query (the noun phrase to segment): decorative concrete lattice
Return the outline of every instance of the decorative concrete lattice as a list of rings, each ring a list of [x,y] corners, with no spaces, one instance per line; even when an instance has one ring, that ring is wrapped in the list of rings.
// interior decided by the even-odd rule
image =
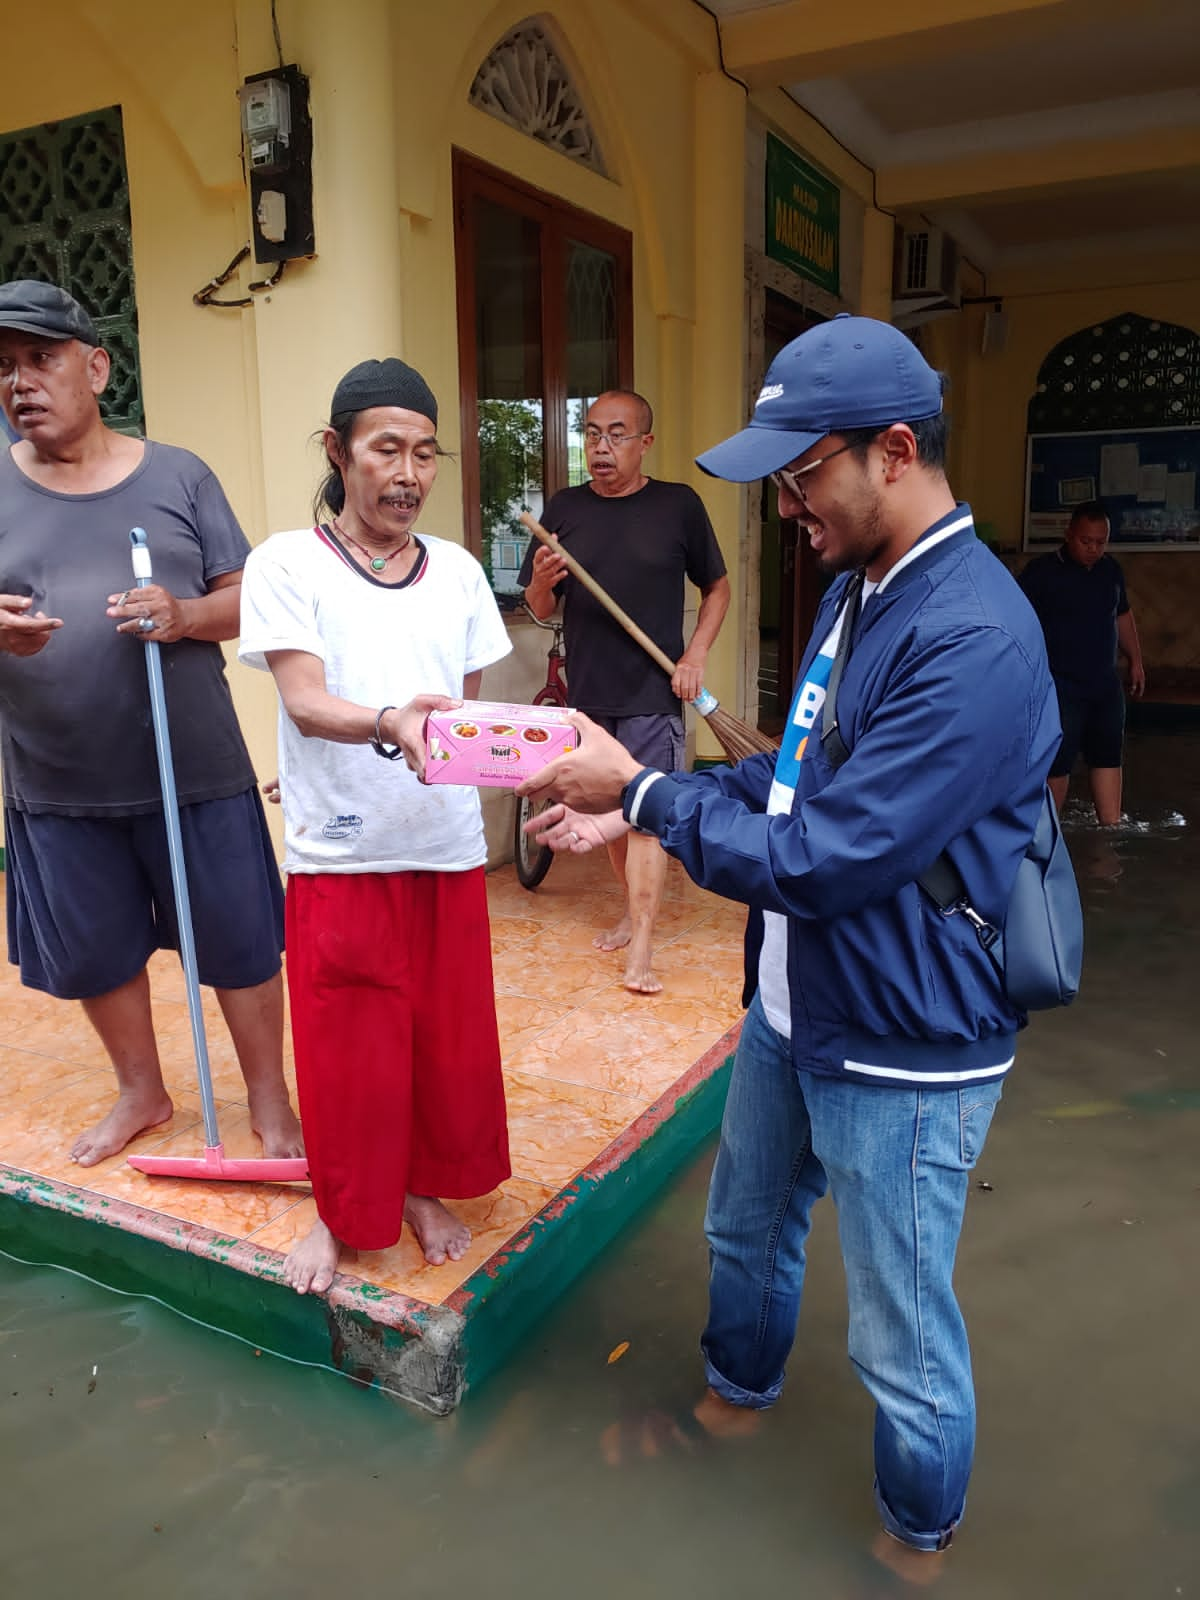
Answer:
[[[478,70],[469,94],[471,104],[557,151],[603,175],[607,173],[599,145],[584,106],[566,68],[543,29],[529,19],[515,27],[498,42]]]
[[[1188,328],[1127,313],[1073,334],[1052,349],[1039,371],[1036,391],[1028,406],[1029,433],[1104,431],[1137,428],[1200,426],[1200,335]]]
[[[123,431],[142,432],[144,420],[140,378],[129,200],[120,107],[112,108],[0,136],[0,281],[29,276],[54,282],[68,289],[90,313],[112,362],[112,375],[100,404],[105,420]]]

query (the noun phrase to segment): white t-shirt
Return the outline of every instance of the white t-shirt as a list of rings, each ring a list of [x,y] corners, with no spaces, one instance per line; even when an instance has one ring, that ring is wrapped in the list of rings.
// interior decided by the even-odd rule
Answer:
[[[250,554],[242,578],[240,660],[266,671],[268,651],[297,649],[322,660],[329,693],[366,707],[402,706],[419,692],[462,696],[464,677],[508,655],[512,645],[482,567],[462,546],[424,534],[417,535],[423,550],[410,576],[401,584],[383,583],[362,570],[323,530],[311,527],[276,534]],[[303,736],[281,706],[279,718],[279,774],[285,822],[285,871],[292,873],[353,873],[415,870],[462,871],[484,864],[486,855],[478,791],[471,787],[422,785],[401,760],[382,760],[369,745],[349,745]]]

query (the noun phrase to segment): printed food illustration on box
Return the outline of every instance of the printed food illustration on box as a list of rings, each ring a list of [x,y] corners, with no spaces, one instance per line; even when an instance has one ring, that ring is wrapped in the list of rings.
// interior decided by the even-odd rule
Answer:
[[[426,782],[491,787],[514,787],[564,753],[577,748],[578,734],[568,720],[570,709],[483,702],[465,702],[453,711],[431,713],[426,724]]]

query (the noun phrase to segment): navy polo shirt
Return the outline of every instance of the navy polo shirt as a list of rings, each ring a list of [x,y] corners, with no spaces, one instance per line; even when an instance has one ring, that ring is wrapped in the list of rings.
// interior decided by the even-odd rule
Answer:
[[[1106,553],[1091,569],[1075,562],[1063,548],[1035,559],[1019,574],[1019,583],[1034,608],[1044,632],[1050,668],[1057,684],[1087,694],[1115,676],[1118,650],[1117,618],[1130,610],[1123,574],[1118,562]]]

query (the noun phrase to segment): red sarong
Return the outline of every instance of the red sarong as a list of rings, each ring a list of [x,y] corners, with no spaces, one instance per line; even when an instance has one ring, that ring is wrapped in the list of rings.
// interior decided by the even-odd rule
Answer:
[[[510,1175],[505,1103],[495,1008],[484,870],[462,872],[410,872],[383,874],[294,874],[288,882],[286,902],[287,973],[301,1119],[318,1214],[339,1241],[355,1249],[387,1248],[399,1239],[407,1193],[463,1199],[491,1192]]]

